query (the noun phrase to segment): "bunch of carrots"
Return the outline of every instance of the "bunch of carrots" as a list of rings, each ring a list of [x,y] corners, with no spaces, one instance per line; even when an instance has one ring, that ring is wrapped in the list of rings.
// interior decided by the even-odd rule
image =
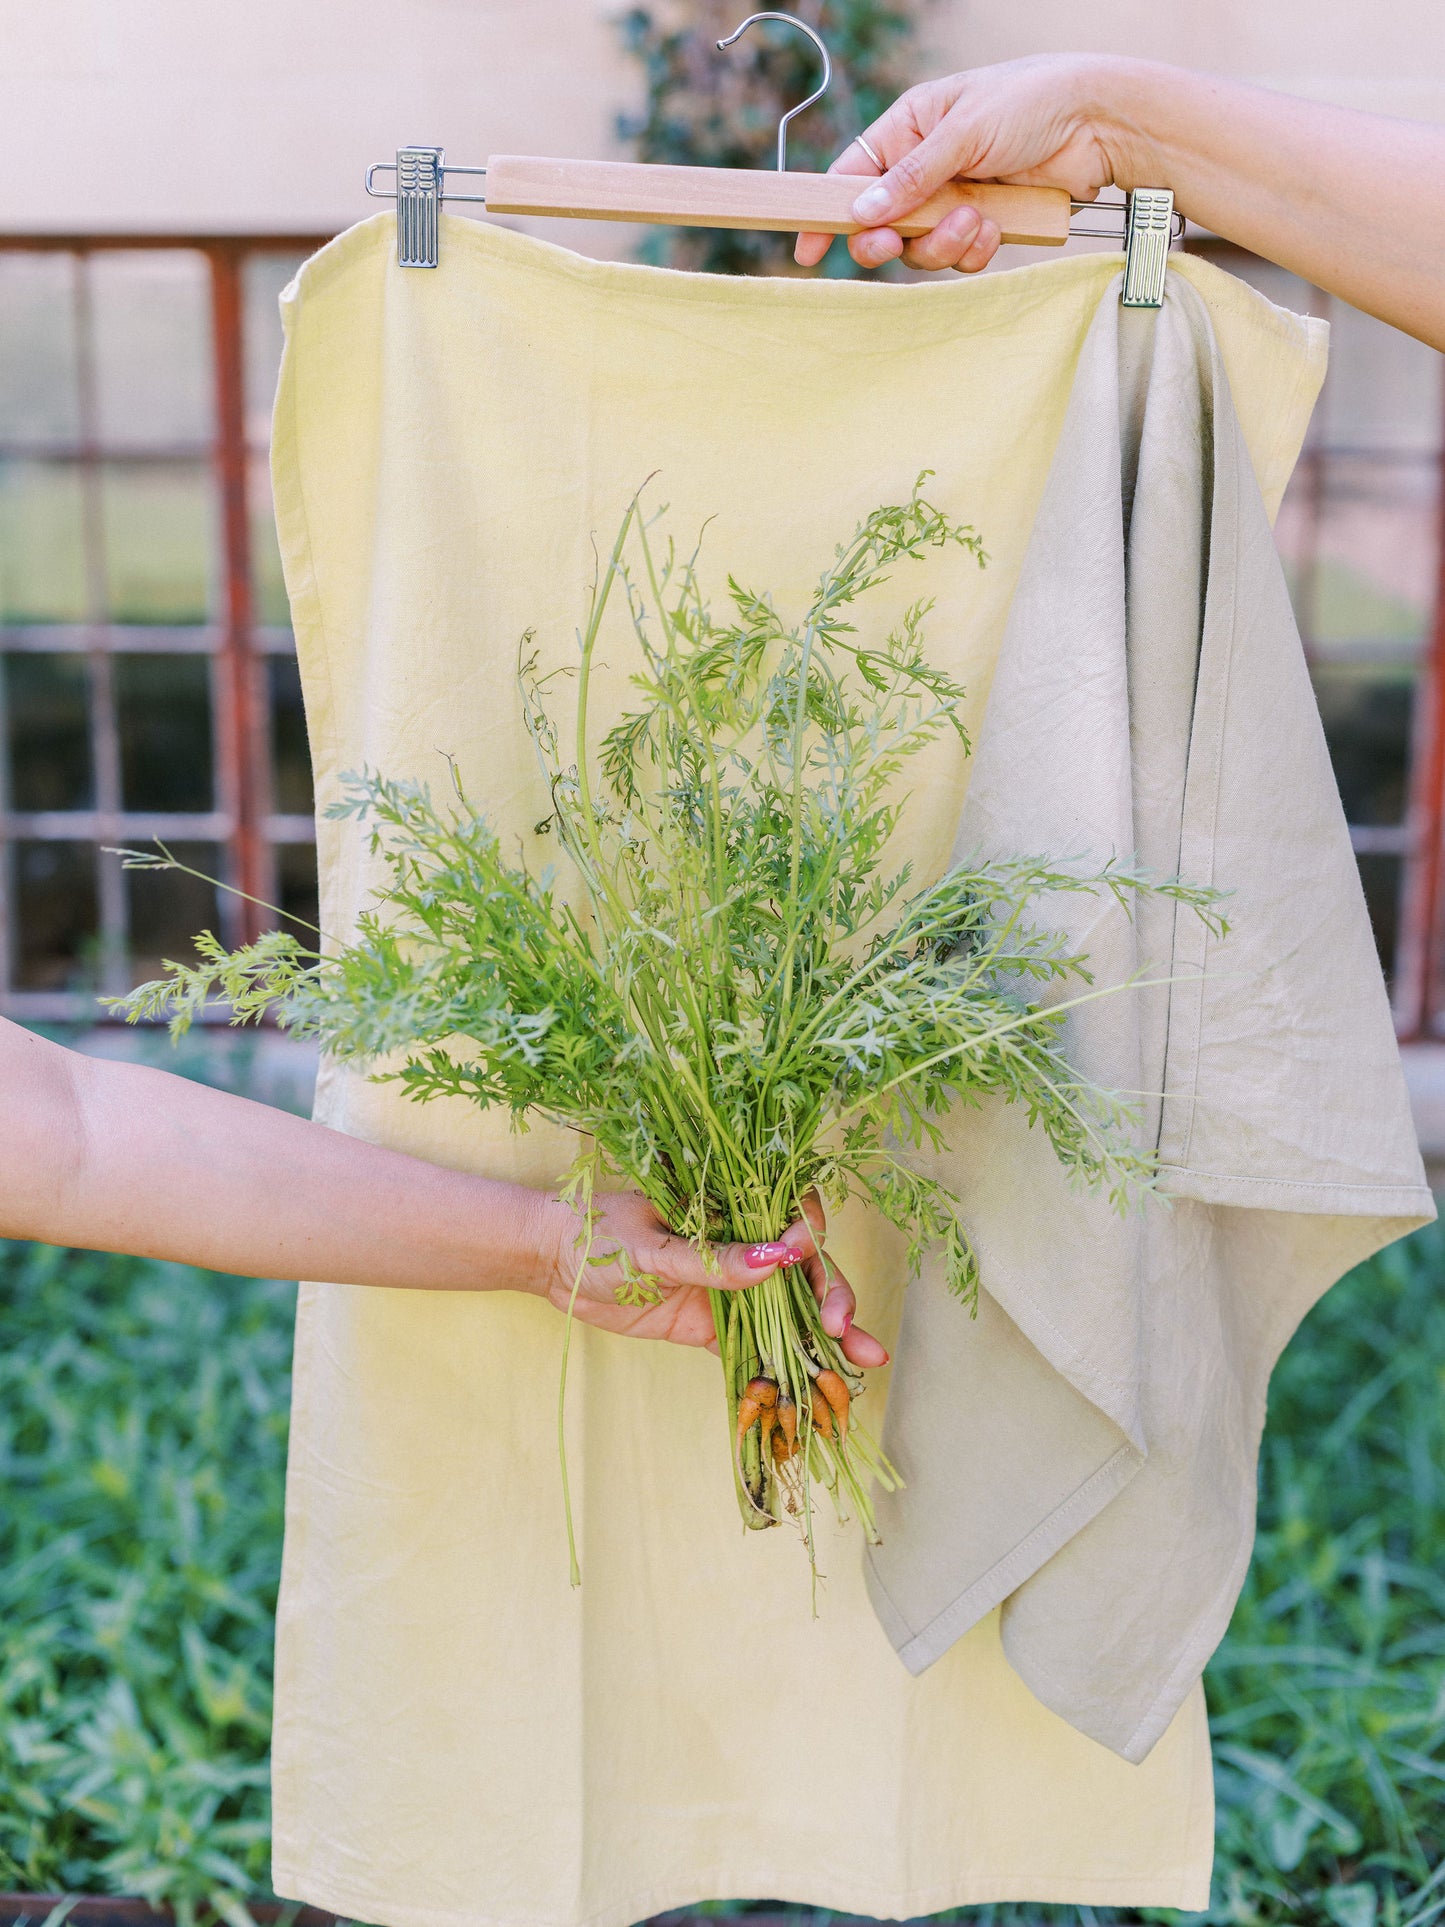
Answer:
[[[339,1058],[375,1065],[419,1101],[446,1094],[568,1127],[582,1146],[563,1189],[589,1228],[578,1247],[578,1280],[591,1255],[592,1196],[600,1180],[636,1185],[673,1229],[695,1241],[774,1242],[815,1189],[832,1203],[859,1194],[906,1234],[911,1268],[936,1249],[945,1282],[967,1305],[976,1299],[978,1267],[953,1193],[909,1162],[910,1149],[942,1143],[950,1105],[987,1096],[1024,1104],[1067,1168],[1122,1203],[1153,1177],[1126,1104],[1077,1073],[1066,1054],[1065,1013],[1088,980],[1088,960],[1029,919],[1035,898],[1058,891],[1166,892],[1214,918],[1209,893],[1146,878],[1119,861],[1084,876],[1039,856],[964,864],[923,883],[889,856],[910,758],[947,731],[964,744],[960,687],[923,653],[924,600],[882,636],[860,637],[855,606],[896,571],[950,546],[984,559],[978,537],[926,501],[921,482],[908,501],[874,510],[838,548],[795,616],[732,579],[721,613],[703,595],[696,553],[679,553],[632,502],[594,585],[572,665],[576,698],[565,736],[554,715],[557,668],[544,674],[533,637],[519,651],[519,699],[546,776],[552,811],[536,829],[559,853],[551,868],[506,853],[499,831],[460,789],[442,805],[423,787],[369,772],[350,778],[330,814],[363,824],[387,878],[355,930],[324,946],[279,930],[233,953],[204,935],[196,958],[124,1000],[132,1020],[165,1014],[179,1033],[214,997],[241,1023],[268,1011]],[[797,1268],[783,1268],[745,1292],[712,1292],[739,1505],[748,1526],[794,1520],[812,1552],[816,1492],[875,1531],[870,1485],[893,1474],[851,1409],[861,1381],[821,1323],[818,1302]],[[633,706],[594,742],[588,697],[603,621],[615,598],[624,604],[636,650]],[[645,1297],[655,1282],[635,1277],[623,1289]]]

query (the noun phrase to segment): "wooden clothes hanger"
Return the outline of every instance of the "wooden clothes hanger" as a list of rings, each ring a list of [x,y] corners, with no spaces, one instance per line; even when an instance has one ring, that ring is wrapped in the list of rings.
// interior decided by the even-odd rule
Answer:
[[[373,163],[365,175],[368,195],[397,201],[398,262],[405,268],[436,268],[439,263],[439,209],[444,200],[480,204],[495,214],[580,218],[701,227],[852,234],[861,230],[851,211],[864,177],[790,172],[786,166],[788,124],[825,94],[833,71],[825,43],[812,27],[788,13],[771,10],[752,13],[716,47],[726,50],[757,22],[774,21],[796,28],[812,41],[822,60],[822,80],[815,92],[784,114],[779,122],[776,171],[495,155],[483,167],[447,165],[440,147],[415,145],[397,149],[395,162]],[[1121,302],[1127,306],[1162,306],[1169,245],[1183,229],[1169,190],[1136,188],[1126,198],[1123,229],[1072,226],[1074,212],[1095,204],[1072,202],[1065,189],[952,180],[909,216],[892,224],[905,237],[926,232],[955,208],[969,204],[997,224],[1004,244],[1060,246],[1073,234],[1118,235],[1127,249]],[[449,189],[447,176],[485,178],[484,194]],[[390,171],[397,178],[394,191],[375,187],[376,176]]]

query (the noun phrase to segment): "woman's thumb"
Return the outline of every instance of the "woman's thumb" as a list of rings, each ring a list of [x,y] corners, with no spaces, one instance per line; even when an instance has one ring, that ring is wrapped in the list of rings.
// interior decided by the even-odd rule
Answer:
[[[916,210],[939,188],[958,173],[960,156],[958,130],[946,119],[859,195],[851,207],[854,218],[868,227],[886,226]]]
[[[740,1288],[755,1284],[781,1267],[801,1262],[809,1254],[797,1244],[777,1242],[752,1245],[733,1244],[714,1247],[720,1270],[709,1282],[720,1288]]]

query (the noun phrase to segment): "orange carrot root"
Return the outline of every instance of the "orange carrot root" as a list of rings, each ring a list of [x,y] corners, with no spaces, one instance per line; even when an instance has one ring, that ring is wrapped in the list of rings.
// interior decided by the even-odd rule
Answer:
[[[779,1397],[777,1408],[779,1422],[789,1449],[787,1456],[791,1457],[796,1447],[798,1423],[798,1408],[792,1397],[785,1393]]]
[[[826,1400],[838,1422],[840,1441],[846,1441],[848,1426],[850,1399],[847,1387],[840,1375],[828,1368],[819,1372],[815,1381],[816,1388]]]
[[[833,1417],[832,1410],[826,1398],[815,1383],[810,1391],[812,1422],[815,1429],[826,1439],[832,1440],[833,1435]]]

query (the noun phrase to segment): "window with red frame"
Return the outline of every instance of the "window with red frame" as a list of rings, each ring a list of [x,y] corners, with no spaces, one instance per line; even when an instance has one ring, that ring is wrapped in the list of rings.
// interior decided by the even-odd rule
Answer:
[[[1445,356],[1286,273],[1229,247],[1210,246],[1221,265],[1251,281],[1280,306],[1325,317],[1331,328],[1328,374],[1276,530],[1382,960],[1390,977],[1398,1028],[1408,1038],[1438,1035],[1445,1024],[1445,987],[1441,973],[1442,788],[1445,784],[1445,716],[1445,492],[1441,482],[1445,446]]]
[[[314,914],[315,874],[308,749],[266,484],[269,410],[281,348],[275,297],[312,242],[124,240],[0,241],[0,1009],[23,1020],[92,1018],[95,992],[124,991],[208,923],[232,941],[266,924],[268,913],[177,873],[124,872],[105,847],[164,841],[195,868],[300,915]],[[1445,793],[1444,388],[1440,355],[1249,256],[1211,249],[1283,306],[1327,315],[1333,326],[1330,373],[1277,529],[1379,945],[1405,1035],[1445,1034],[1441,947],[1442,797]]]
[[[281,344],[276,295],[308,248],[300,242],[57,242],[0,243],[0,1009],[21,1020],[93,1019],[95,994],[126,990],[207,925],[235,941],[272,919],[242,898],[176,873],[126,872],[106,848],[165,842],[183,861],[255,898],[314,915],[315,867],[309,764],[294,649],[272,527],[267,480],[268,418]]]

